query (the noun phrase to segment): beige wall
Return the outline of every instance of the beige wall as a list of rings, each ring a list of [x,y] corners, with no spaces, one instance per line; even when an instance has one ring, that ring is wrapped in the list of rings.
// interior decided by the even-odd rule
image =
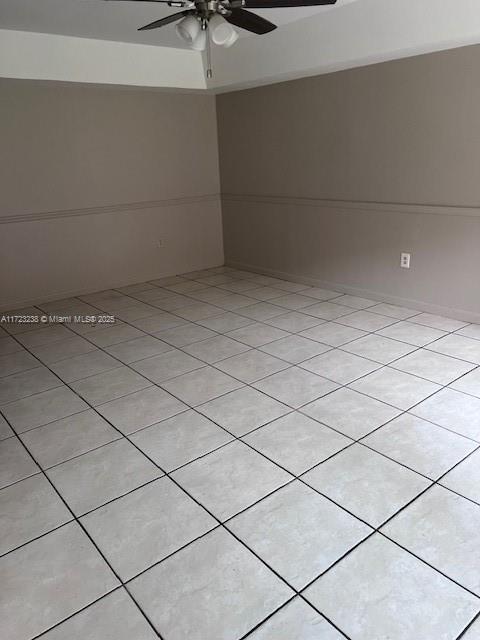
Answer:
[[[0,80],[0,307],[6,307],[104,288],[220,264],[223,260],[215,104],[214,96],[38,83],[30,81]],[[157,239],[163,240],[163,248],[157,248]]]
[[[372,296],[480,321],[480,145],[480,46],[469,47],[222,95],[217,100],[226,261]],[[412,268],[408,271],[399,268],[400,251],[412,252]]]

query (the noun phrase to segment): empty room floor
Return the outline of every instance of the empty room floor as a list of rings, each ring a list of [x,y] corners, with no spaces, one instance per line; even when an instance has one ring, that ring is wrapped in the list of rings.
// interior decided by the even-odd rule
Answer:
[[[480,449],[480,326],[226,267],[221,267],[21,309],[20,314],[39,316],[38,324],[2,324],[0,339],[0,568],[2,637],[9,640],[147,640],[340,640],[476,640],[480,639]],[[111,325],[67,322],[65,316],[103,314],[116,318]]]

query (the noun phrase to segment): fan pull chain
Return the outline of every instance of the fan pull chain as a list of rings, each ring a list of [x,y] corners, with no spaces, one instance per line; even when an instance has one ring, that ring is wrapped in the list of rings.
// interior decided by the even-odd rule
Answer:
[[[205,21],[204,25],[203,25],[206,30],[207,39],[206,48],[207,62],[207,66],[206,75],[207,79],[211,79],[213,77],[213,73],[211,61],[211,47],[209,27],[208,21]]]

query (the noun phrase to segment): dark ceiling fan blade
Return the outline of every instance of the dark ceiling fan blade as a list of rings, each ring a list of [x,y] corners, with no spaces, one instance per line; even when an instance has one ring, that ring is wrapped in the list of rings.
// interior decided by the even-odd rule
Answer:
[[[155,29],[169,24],[176,21],[190,13],[190,11],[182,11],[165,17],[148,24],[138,29],[138,31],[142,31]]]
[[[290,7],[319,6],[333,5],[336,4],[337,0],[245,0],[244,7],[251,9],[285,8]]]
[[[231,14],[223,16],[228,22],[236,26],[256,34],[264,34],[272,31],[277,28],[273,23],[249,11],[235,8],[231,10]]]
[[[117,2],[121,1],[136,2],[146,2],[159,3],[163,3],[170,4],[172,0],[103,0],[106,1],[113,1]]]

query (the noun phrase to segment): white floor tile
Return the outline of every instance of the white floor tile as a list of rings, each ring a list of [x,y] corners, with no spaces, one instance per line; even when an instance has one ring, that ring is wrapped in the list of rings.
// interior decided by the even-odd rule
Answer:
[[[441,385],[447,385],[456,379],[473,369],[475,365],[467,363],[463,361],[436,353],[425,349],[420,349],[394,362],[391,366],[396,369],[421,377]]]
[[[473,371],[469,373],[461,378],[450,384],[450,388],[468,394],[475,396],[480,398],[480,368],[478,368]]]
[[[0,559],[0,578],[2,585],[2,601],[0,605],[3,632],[6,638],[15,638],[15,640],[28,640],[48,629],[118,586],[119,582],[78,524],[70,523],[7,555]]]
[[[480,506],[441,487],[434,486],[381,529],[383,533],[464,587],[480,596],[480,538],[477,534],[480,529]]]
[[[298,408],[336,389],[339,386],[335,383],[298,367],[292,367],[268,377],[254,384],[256,388],[279,401],[284,403],[293,408]]]
[[[127,440],[121,439],[50,469],[46,473],[64,499],[76,515],[80,515],[128,492],[143,484],[163,475],[161,471],[131,444]]]
[[[385,367],[366,376],[355,382],[350,385],[351,388],[400,409],[407,410],[423,400],[425,398],[433,394],[441,388],[439,385],[406,373]]]
[[[354,444],[301,477],[305,482],[328,497],[351,513],[374,527],[379,526],[403,507],[431,484],[427,479],[381,455],[359,444]]]
[[[38,463],[44,469],[61,463],[113,441],[122,438],[121,434],[104,420],[93,410],[87,410],[31,430],[20,435],[22,441]]]
[[[81,521],[110,564],[125,582],[216,526],[217,522],[200,506],[190,498],[167,477],[163,477],[120,498],[83,517]]]
[[[289,407],[250,387],[244,387],[196,407],[196,411],[200,412],[236,436],[241,436],[292,411]]]
[[[332,348],[315,341],[299,336],[294,335],[277,340],[261,347],[261,350],[274,356],[293,364],[297,364],[331,349]]]
[[[442,485],[462,495],[463,496],[480,504],[480,452],[477,450],[443,477],[441,480]]]
[[[0,556],[5,553],[30,541],[73,519],[72,515],[45,477],[41,475],[31,477],[0,490]]]
[[[89,408],[87,404],[66,386],[61,386],[56,388],[30,396],[4,406],[2,409],[3,413],[10,422],[17,433],[22,433],[31,429],[85,410]]]
[[[102,638],[106,640],[112,638],[116,640],[157,640],[157,635],[124,589],[117,589],[112,594],[108,595],[67,620],[42,636],[42,640],[80,640]]]
[[[271,492],[287,483],[293,477],[241,442],[234,442],[191,463],[172,474],[173,479],[220,520],[225,520],[241,511]]]
[[[429,349],[438,353],[442,353],[449,356],[458,358],[477,365],[480,365],[480,340],[457,334],[451,334],[437,341],[432,344],[428,345]]]
[[[333,347],[339,347],[353,341],[366,335],[366,332],[350,327],[345,326],[334,322],[327,322],[306,330],[302,331],[300,335],[320,342]]]
[[[334,349],[323,354],[301,363],[301,367],[307,370],[344,385],[364,376],[380,368],[380,364],[374,362],[338,349]]]
[[[294,412],[276,420],[244,437],[243,440],[261,453],[281,466],[294,475],[299,475],[351,444],[351,440],[335,431],[300,413]]]
[[[437,479],[448,471],[476,448],[476,443],[428,422],[409,414],[404,414],[363,439],[363,443],[375,450],[420,473],[432,479]]]
[[[217,363],[216,367],[222,371],[244,382],[249,384],[289,367],[289,363],[259,351],[253,350],[237,355]]]
[[[441,338],[446,335],[445,332],[432,328],[406,321],[402,321],[380,330],[378,334],[382,336],[394,339],[417,346],[424,346],[433,342]]]
[[[420,313],[410,321],[423,325],[444,331],[451,332],[461,329],[467,325],[467,323],[449,318],[427,313]]]
[[[174,640],[207,640],[234,640],[241,637],[295,594],[239,542],[224,530],[217,529],[134,580],[129,588],[162,636]]]
[[[226,334],[229,337],[252,347],[258,347],[289,336],[289,333],[277,328],[261,323],[255,323],[246,327],[234,330]]]
[[[416,347],[402,342],[373,334],[362,337],[342,346],[343,350],[369,359],[386,365],[416,350]]]
[[[304,601],[299,598],[296,598],[268,620],[249,636],[249,640],[320,640],[342,640],[344,637],[318,613]]]
[[[302,412],[354,439],[359,439],[396,417],[400,414],[400,410],[379,401],[347,388],[342,388],[303,407]]]
[[[212,367],[207,367],[190,372],[162,383],[163,388],[177,398],[191,406],[195,406],[201,404],[239,388],[243,386],[243,383],[228,375]]]
[[[212,451],[232,440],[232,436],[223,429],[195,411],[190,410],[135,433],[131,437],[132,442],[151,459],[163,469],[168,472]]]
[[[227,527],[272,568],[296,589],[300,590],[317,577],[370,533],[371,529],[302,483],[295,481],[266,498],[230,521]]]
[[[358,311],[338,320],[339,323],[359,329],[370,332],[376,331],[394,324],[396,320],[391,318],[367,311]]]
[[[418,638],[423,640],[456,639],[460,633],[479,609],[478,599],[385,538],[376,533],[306,590],[305,597],[333,622],[340,626],[350,638],[357,640],[371,640],[375,638],[387,638],[391,640],[404,640]]]
[[[475,397],[458,392],[451,389],[443,389],[439,393],[423,402],[412,410],[415,415],[470,438],[480,442],[480,399]]]
[[[0,442],[0,488],[6,486],[40,472],[40,469],[22,445],[20,441],[15,437],[11,437]]]

